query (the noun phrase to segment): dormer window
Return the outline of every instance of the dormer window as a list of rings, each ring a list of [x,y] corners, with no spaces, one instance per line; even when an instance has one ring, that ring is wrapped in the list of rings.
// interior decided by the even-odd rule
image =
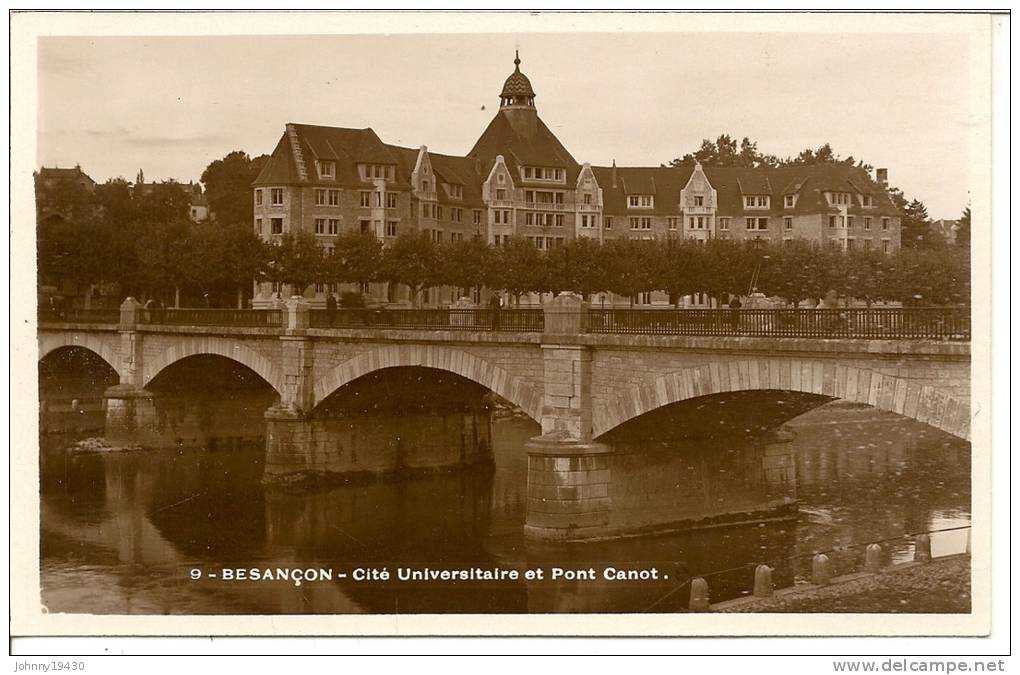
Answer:
[[[524,180],[565,182],[565,173],[563,169],[557,168],[533,167],[527,166],[522,168]]]
[[[869,194],[861,194],[861,200],[862,206],[866,208],[870,208],[874,207],[874,203],[873,196]]]
[[[336,166],[334,161],[324,160],[319,160],[317,163],[319,177],[326,179],[334,179],[336,175]]]
[[[745,195],[744,200],[745,208],[750,209],[765,208],[769,208],[770,204],[770,199],[769,195]]]
[[[653,195],[628,195],[628,208],[652,208],[654,204]]]
[[[784,208],[793,208],[795,205],[796,199],[795,195],[790,194],[784,196]]]
[[[362,181],[369,181],[377,179],[382,179],[391,182],[395,180],[395,167],[391,165],[360,164],[358,169]]]
[[[450,197],[450,198],[459,200],[463,199],[463,186],[459,185],[445,184],[446,189]]]
[[[850,205],[850,193],[838,193],[828,192],[826,195],[828,202],[832,205]]]

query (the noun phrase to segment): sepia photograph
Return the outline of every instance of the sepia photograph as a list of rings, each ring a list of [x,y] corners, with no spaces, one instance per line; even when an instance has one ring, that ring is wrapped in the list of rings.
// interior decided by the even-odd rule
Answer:
[[[13,227],[34,276],[34,341],[13,357],[36,378],[38,410],[11,420],[25,438],[18,463],[39,478],[21,508],[37,622],[124,620],[128,631],[149,632],[145,618],[347,617],[323,632],[393,634],[392,616],[433,617],[411,629],[420,634],[474,634],[480,617],[550,618],[560,623],[495,631],[619,634],[621,614],[657,620],[646,632],[670,634],[977,634],[988,630],[989,443],[986,368],[975,369],[971,348],[987,350],[989,246],[989,16],[932,17],[845,15],[844,22],[797,15],[665,15],[659,18],[590,13],[581,25],[520,13],[502,28],[494,15],[433,13],[418,27],[399,14],[210,14],[91,17],[75,30],[40,31],[23,52],[34,86],[23,95],[34,151],[11,170],[29,197]],[[240,622],[225,631],[258,634],[263,624]]]

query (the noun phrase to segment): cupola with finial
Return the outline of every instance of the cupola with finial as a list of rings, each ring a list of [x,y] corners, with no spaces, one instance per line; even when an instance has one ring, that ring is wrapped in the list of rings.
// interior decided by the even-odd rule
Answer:
[[[501,108],[535,108],[534,102],[535,94],[529,79],[520,70],[520,64],[519,51],[515,50],[515,71],[506,79],[500,96],[501,100]]]

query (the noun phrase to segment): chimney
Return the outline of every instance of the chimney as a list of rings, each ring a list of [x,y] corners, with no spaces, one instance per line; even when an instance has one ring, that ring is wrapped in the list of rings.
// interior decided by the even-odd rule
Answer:
[[[617,171],[615,159],[613,159],[612,164],[612,186],[615,190],[617,187]]]
[[[877,168],[876,171],[876,179],[879,184],[884,188],[888,187],[888,168]]]

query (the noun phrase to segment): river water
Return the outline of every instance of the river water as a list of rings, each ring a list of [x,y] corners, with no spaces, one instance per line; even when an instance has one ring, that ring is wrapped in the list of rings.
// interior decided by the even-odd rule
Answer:
[[[527,462],[524,445],[539,429],[529,420],[503,419],[492,422],[494,468],[292,491],[264,487],[261,482],[264,448],[257,443],[219,443],[212,447],[91,454],[68,451],[79,434],[44,434],[41,443],[41,600],[50,612],[118,614],[250,614],[496,612],[683,612],[692,576],[706,576],[714,602],[749,593],[755,564],[770,563],[777,586],[806,583],[812,553],[828,550],[837,574],[859,568],[865,543],[884,539],[892,561],[910,559],[910,533],[967,526],[970,514],[970,445],[912,420],[868,408],[833,403],[804,414],[785,424],[779,444],[790,463],[787,485],[798,508],[783,519],[582,543],[540,543],[524,538]],[[656,450],[670,454],[667,466],[646,474],[696,475],[697,480],[676,480],[676,501],[705,506],[734,496],[757,480],[749,468],[761,455],[762,439],[750,438],[702,446],[692,444]],[[353,581],[354,570],[473,569],[545,569],[543,580],[433,582]],[[350,575],[330,580],[223,580],[224,569],[328,569]],[[932,535],[935,555],[964,551],[965,529]],[[602,577],[604,568],[657,570],[657,579],[609,582]],[[595,581],[549,579],[552,568],[597,572]]]

